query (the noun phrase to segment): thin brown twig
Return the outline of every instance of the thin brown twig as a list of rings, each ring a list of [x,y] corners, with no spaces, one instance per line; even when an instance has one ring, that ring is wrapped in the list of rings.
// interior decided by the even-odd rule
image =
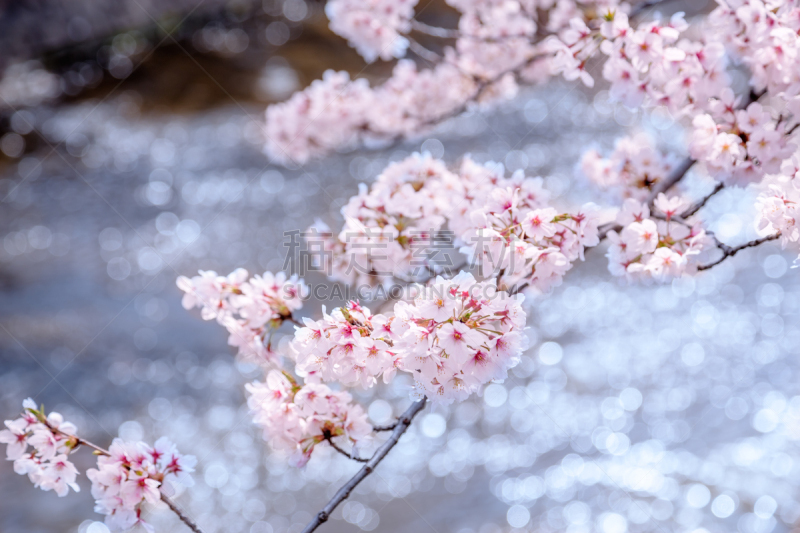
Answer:
[[[340,488],[334,496],[304,529],[302,533],[311,533],[328,520],[330,516],[339,504],[349,497],[354,488],[364,479],[371,474],[378,465],[398,442],[400,438],[410,425],[413,419],[425,406],[427,398],[423,398],[413,403],[401,416],[389,439],[381,446],[362,468],[344,485]]]
[[[750,241],[744,244],[734,247],[729,246],[719,241],[715,235],[711,234],[716,243],[716,247],[720,249],[724,254],[718,259],[708,264],[699,266],[697,270],[701,271],[709,269],[719,264],[729,257],[736,255],[740,251],[744,249],[754,247],[773,240],[780,238],[781,234],[779,231],[778,233]]]
[[[665,180],[656,183],[647,198],[646,204],[652,209],[654,202],[658,195],[665,192],[682,180],[691,168],[697,161],[691,158],[686,158],[679,164]],[[605,239],[610,231],[619,231],[623,228],[615,222],[610,222],[599,227],[599,240]],[[744,102],[740,103],[739,109],[745,109],[752,103],[758,101],[767,91],[757,92],[751,90]],[[707,200],[722,189],[720,183],[708,197],[701,201],[699,206],[688,214],[683,213],[682,218],[686,218],[704,206]],[[654,5],[663,1],[671,1],[669,0],[654,0],[645,4]]]
[[[398,422],[389,425],[383,426],[373,426],[373,432],[383,432],[390,431],[394,430],[397,426]]]
[[[284,320],[294,324],[301,327],[305,327],[305,325],[298,320],[292,315],[288,316],[290,317],[284,318]]]
[[[330,445],[331,447],[339,453],[352,460],[365,463],[369,461],[369,459],[356,456],[353,454],[346,451],[340,447],[333,441],[331,436],[327,435],[325,439]]]
[[[685,158],[672,172],[665,180],[657,182],[651,191],[647,198],[647,202],[648,206],[652,206],[658,195],[665,192],[682,180],[694,164],[696,161],[690,158]]]
[[[180,508],[168,497],[162,492],[161,495],[161,499],[179,518],[190,529],[195,533],[203,533],[193,520],[184,514]]]
[[[511,295],[515,295],[520,293],[526,289],[529,285],[529,284],[530,283],[526,282],[521,285],[513,288],[509,291],[510,296]]]
[[[106,456],[110,456],[110,452],[107,450],[89,441],[82,439],[75,435],[66,432],[54,426],[43,416],[40,420],[50,431],[64,436],[69,441],[73,441],[75,445],[74,449],[82,445],[94,449],[97,454]]]
[[[701,200],[691,206],[679,216],[683,219],[688,218],[693,215],[703,207],[704,207],[709,200],[715,195],[722,190],[726,186],[720,182],[714,188],[708,195]]]

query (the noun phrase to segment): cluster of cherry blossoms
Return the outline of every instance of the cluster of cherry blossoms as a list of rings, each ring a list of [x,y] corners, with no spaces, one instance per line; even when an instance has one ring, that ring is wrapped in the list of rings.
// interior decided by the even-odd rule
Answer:
[[[169,492],[174,493],[175,485],[190,486],[194,483],[188,474],[194,471],[196,460],[194,456],[181,455],[167,438],[160,438],[152,448],[143,442],[125,442],[115,438],[108,452],[76,436],[76,425],[64,421],[60,413],[52,412],[47,414],[29,398],[23,402],[23,412],[21,418],[5,421],[6,429],[0,431],[0,443],[7,443],[7,459],[14,461],[14,471],[21,475],[27,475],[34,485],[46,491],[53,490],[61,497],[66,496],[70,488],[77,493],[80,489],[76,482],[78,471],[68,456],[82,446],[92,447],[98,456],[97,469],[89,469],[86,473],[92,484],[92,494],[96,501],[95,511],[106,516],[105,522],[112,531],[126,531],[139,524],[152,533],[153,528],[142,519],[142,503],[157,504],[162,498],[162,488],[171,484]]]
[[[414,285],[407,296],[410,301],[399,301],[394,308],[394,316],[373,315],[357,302],[350,302],[319,321],[305,319],[306,327],[297,328],[292,346],[297,362],[296,372],[310,380],[338,381],[346,385],[373,386],[380,375],[388,383],[398,370],[413,373],[419,395],[426,394],[436,401],[462,400],[492,379],[504,379],[507,370],[515,365],[525,345],[525,338],[521,331],[525,323],[525,314],[521,307],[522,295],[512,296],[498,289],[494,280],[478,283],[471,274],[463,272],[450,280],[438,277],[426,285]]]
[[[675,158],[658,150],[648,135],[642,133],[631,136],[627,136],[618,140],[612,152],[607,158],[603,158],[597,150],[590,150],[584,153],[581,162],[581,171],[590,180],[603,189],[609,189],[624,198],[630,197],[642,201],[646,199],[654,186],[666,179],[676,166]]]
[[[17,474],[26,475],[35,486],[45,491],[53,490],[61,497],[66,496],[70,488],[77,493],[80,489],[76,482],[78,472],[73,463],[69,461],[68,456],[79,443],[74,437],[77,428],[71,423],[65,421],[59,413],[53,412],[45,416],[43,410],[37,409],[35,402],[29,398],[23,402],[24,412],[20,418],[5,421],[6,429],[0,431],[0,443],[7,444],[7,459],[14,462],[14,469]]]
[[[526,10],[520,2],[513,1],[477,2],[464,12],[459,20],[458,31],[459,35],[455,47],[449,58],[464,72],[480,78],[498,80],[503,87],[513,95],[516,89],[514,77],[509,71],[527,63],[537,53],[537,17]]]
[[[200,271],[198,276],[190,278],[181,275],[177,280],[177,286],[185,292],[182,303],[186,310],[199,306],[203,320],[215,319],[229,331],[229,344],[238,348],[238,353],[243,360],[262,365],[273,362],[276,356],[270,345],[271,334],[284,321],[291,318],[292,312],[302,307],[302,299],[308,291],[303,281],[296,276],[288,277],[282,272],[275,274],[268,272],[248,279],[249,273],[240,267],[227,276],[219,276],[215,271]]]
[[[405,331],[395,344],[400,360],[400,368],[414,376],[416,393],[419,397],[427,396],[433,401],[445,404],[463,400],[490,381],[506,379],[508,369],[517,365],[521,354],[527,346],[527,338],[523,333],[526,317],[521,304],[524,297],[520,294],[512,295],[498,289],[494,280],[479,282],[469,273],[462,272],[450,280],[438,277],[426,286],[420,287],[412,302],[400,301],[394,306],[395,320],[401,322]]]
[[[411,60],[402,60],[396,65],[390,78],[373,88],[363,79],[351,80],[346,72],[326,71],[322,78],[284,102],[270,106],[266,112],[265,149],[272,160],[285,164],[300,164],[338,149],[364,144],[376,145],[424,132],[444,119],[475,105],[482,105],[515,96],[519,81],[534,83],[546,80],[556,71],[554,57],[563,45],[542,36],[556,33],[567,26],[573,17],[593,19],[600,8],[609,9],[619,3],[614,0],[579,1],[571,0],[525,0],[471,1],[451,0],[451,4],[461,12],[457,31],[412,24],[415,0],[392,2],[385,0],[333,0],[326,7],[332,30],[346,38],[366,60],[401,58],[412,41],[426,59],[436,58],[431,68],[418,69]],[[431,51],[422,52],[420,45],[407,37],[412,28],[434,37],[455,38],[455,45],[444,47],[441,55]]]
[[[663,106],[676,116],[687,115],[693,119],[693,131],[690,147],[692,158],[703,162],[711,175],[731,184],[744,185],[762,180],[763,175],[778,172],[783,161],[796,149],[787,142],[792,129],[785,117],[756,102],[750,102],[741,109],[742,104],[730,88],[730,77],[725,71],[728,61],[724,51],[727,44],[753,71],[751,84],[758,95],[767,89],[779,98],[789,114],[795,118],[800,107],[798,61],[800,54],[797,8],[784,3],[755,0],[722,3],[711,15],[712,36],[706,43],[678,38],[688,26],[680,14],[674,15],[666,25],[658,21],[633,29],[624,14],[609,11],[599,29],[591,30],[577,18],[572,21],[573,28],[561,33],[562,40],[570,47],[563,54],[575,58],[585,57],[581,64],[564,67],[566,77],[589,76],[582,69],[597,47],[609,57],[603,68],[603,77],[610,82],[610,95],[631,107]]]
[[[792,155],[797,146],[787,144],[786,123],[773,120],[771,111],[757,102],[752,103],[745,109],[737,109],[739,102],[730,89],[725,89],[720,99],[716,99],[711,102],[711,114],[702,114],[695,117],[693,121],[694,130],[691,138],[690,151],[693,158],[703,161],[710,174],[728,184],[741,185],[761,181],[764,175],[779,172],[783,161]]]
[[[321,80],[316,80],[303,91],[296,93],[287,101],[267,108],[265,134],[267,141],[266,148],[270,157],[283,164],[303,163],[314,157],[328,153],[341,146],[347,146],[361,141],[360,131],[364,128],[363,115],[372,98],[368,82],[364,79],[351,81],[348,73],[327,70]]]
[[[791,113],[796,116],[800,110],[800,49],[800,39],[797,34],[800,29],[800,8],[796,1],[774,0],[717,0],[719,6],[709,14],[710,30],[750,69],[751,85],[756,91],[768,90],[770,94],[779,95],[787,104]]]
[[[791,243],[796,244],[800,242],[800,155],[796,154],[789,160],[785,162],[781,173],[767,183],[767,188],[759,195],[756,205],[759,215],[757,223],[757,229],[768,235],[780,234],[780,241],[784,248]]]
[[[402,36],[410,31],[414,8],[419,0],[332,0],[325,5],[325,11],[330,21],[330,30],[348,39],[350,45],[370,63],[379,57],[383,60],[403,57],[409,44],[409,40]]]
[[[546,293],[553,287],[561,284],[563,277],[575,260],[583,259],[584,247],[598,245],[598,218],[594,204],[587,204],[575,213],[559,213],[555,208],[543,206],[537,202],[531,202],[518,189],[498,187],[492,191],[481,208],[475,210],[472,215],[473,226],[463,237],[465,245],[461,250],[471,256],[480,266],[483,277],[495,277],[500,287],[522,286],[537,293]]]
[[[434,159],[429,154],[415,154],[401,161],[390,164],[369,188],[362,184],[358,194],[352,197],[341,211],[346,223],[338,236],[333,237],[327,227],[319,223],[316,227],[333,263],[332,278],[349,284],[362,283],[369,285],[388,284],[395,278],[413,280],[435,267],[428,260],[426,250],[433,245],[437,232],[445,225],[448,198],[442,194],[443,189],[458,189],[458,177],[449,171],[444,163]],[[312,233],[308,240],[318,238]]]
[[[191,486],[194,482],[188,474],[193,472],[197,462],[194,456],[180,454],[174,445],[165,437],[161,437],[152,447],[143,442],[127,442],[115,438],[108,451],[108,455],[99,455],[97,469],[87,469],[87,476],[92,482],[91,493],[96,500],[95,511],[106,516],[105,523],[113,531],[126,531],[139,524],[152,533],[153,529],[142,517],[142,507],[143,503],[156,504],[160,502],[164,488],[169,485],[168,493],[174,493],[173,484]]]
[[[760,195],[756,204],[760,214],[758,224],[758,229],[767,231],[770,235],[780,232],[782,246],[786,247],[789,243],[797,243],[800,239],[800,228],[798,222],[800,199],[796,186],[786,189],[776,185],[771,185],[768,190]]]
[[[682,112],[694,102],[715,94],[715,90],[724,80],[724,63],[720,64],[722,47],[717,45],[717,53],[685,40],[679,41],[680,35],[688,26],[680,12],[666,22],[657,20],[634,28],[630,26],[628,16],[619,9],[607,8],[602,11],[602,18],[590,21],[591,27],[579,17],[571,19],[567,28],[560,32],[558,46],[554,62],[556,70],[569,80],[579,79],[589,86],[593,86],[594,80],[587,71],[588,62],[600,51],[608,57],[603,66],[602,77],[610,83],[609,94],[632,108],[642,105],[663,105],[676,112]]]
[[[263,428],[263,437],[274,449],[287,452],[295,466],[304,466],[310,458],[315,446],[325,441],[341,448],[345,445],[354,450],[370,438],[372,430],[364,410],[360,405],[352,403],[352,395],[343,391],[333,391],[326,385],[319,383],[307,383],[301,386],[286,372],[271,369],[264,382],[255,382],[245,387],[249,393],[248,404],[255,423]]]
[[[689,208],[689,202],[679,196],[668,197],[661,192],[653,204],[658,214],[652,217],[648,206],[632,198],[625,201],[615,220],[622,228],[620,232],[609,231],[608,236],[610,244],[607,254],[611,275],[624,276],[633,280],[646,280],[655,279],[661,281],[670,280],[687,272],[693,272],[698,266],[697,257],[701,252],[713,246],[713,242],[698,222],[682,218],[681,214]]]
[[[289,100],[269,107],[266,113],[265,148],[271,160],[287,165],[304,163],[313,158],[326,155],[338,149],[356,146],[363,143],[372,146],[380,146],[395,139],[426,130],[440,118],[463,105],[477,94],[478,84],[472,77],[466,76],[450,61],[439,63],[435,68],[419,70],[411,60],[400,60],[394,68],[392,76],[380,86],[371,88],[365,79],[351,80],[347,72],[326,71],[321,80],[316,80],[304,90],[294,94]]]
[[[296,360],[296,372],[308,380],[337,381],[347,386],[359,385],[365,388],[372,387],[382,375],[384,382],[390,382],[400,361],[395,350],[391,348],[405,329],[403,324],[394,319],[380,314],[372,315],[369,309],[351,300],[346,306],[334,309],[330,315],[323,311],[323,319],[316,321],[304,317],[305,326],[297,329],[291,348]]]
[[[503,164],[490,162],[482,165],[466,156],[457,171],[450,171],[442,161],[416,153],[401,161],[390,164],[369,188],[362,184],[359,194],[351,198],[341,211],[346,223],[338,235],[333,235],[325,225],[318,223],[308,235],[309,242],[319,241],[326,254],[327,268],[332,278],[349,284],[388,285],[394,280],[420,281],[455,265],[446,253],[446,244],[463,245],[462,250],[486,263],[484,252],[474,250],[491,239],[487,224],[497,225],[502,216],[526,216],[529,211],[546,207],[549,197],[541,178],[528,178],[519,170],[506,179]],[[557,252],[570,263],[582,254],[583,247],[596,244],[596,217],[588,212],[564,216],[557,223],[557,230],[539,242],[550,252]],[[502,262],[512,261],[510,253],[490,254],[494,269],[485,270],[484,275],[508,267]],[[538,259],[528,256],[515,264],[518,268],[508,272],[508,280],[523,271],[525,264]],[[512,239],[523,234],[518,225],[519,220],[508,224],[518,226],[502,237],[507,247]],[[544,271],[547,267],[541,266],[539,290],[546,290]],[[510,212],[505,204],[513,201],[514,209]],[[491,199],[507,192],[508,198]],[[556,260],[542,256],[542,263]]]

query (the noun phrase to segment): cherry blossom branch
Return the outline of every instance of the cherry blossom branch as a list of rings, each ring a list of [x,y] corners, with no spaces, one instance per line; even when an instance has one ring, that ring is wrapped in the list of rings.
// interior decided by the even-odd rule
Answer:
[[[700,271],[709,269],[719,264],[729,257],[736,255],[740,251],[747,248],[754,247],[773,240],[780,238],[781,234],[779,231],[778,233],[754,240],[738,246],[734,247],[729,246],[721,242],[712,234],[711,234],[715,241],[716,246],[724,253],[720,258],[713,262],[708,264],[699,266],[698,269]]]
[[[168,497],[161,491],[161,499],[180,519],[182,521],[195,533],[203,533],[193,520],[184,514],[178,506]]]
[[[647,205],[652,207],[655,200],[659,194],[664,193],[683,179],[690,169],[697,161],[691,158],[687,158],[679,164],[666,179],[655,184],[647,199]]]
[[[428,49],[412,38],[408,37],[409,47],[413,52],[421,58],[425,60],[434,64],[438,63],[442,59],[440,55]]]
[[[346,451],[340,447],[334,442],[329,434],[325,436],[325,440],[329,443],[331,447],[339,453],[352,460],[365,463],[369,461],[369,459],[356,456]]]
[[[65,432],[54,426],[43,416],[41,422],[47,426],[52,432],[57,433],[65,437],[70,441],[75,442],[74,449],[82,445],[93,449],[96,455],[111,456],[109,451],[89,441],[72,434]],[[170,498],[166,496],[163,492],[159,491],[161,495],[162,500],[178,517],[184,523],[195,533],[203,533],[193,520],[184,514]]]
[[[398,442],[400,438],[410,425],[413,419],[423,408],[428,399],[424,397],[413,403],[401,416],[387,441],[383,444],[360,470],[344,485],[337,492],[334,496],[305,528],[302,533],[311,533],[328,520],[330,516],[339,504],[348,498],[354,488],[370,474]]]
[[[722,190],[726,186],[720,182],[715,187],[712,192],[702,199],[690,207],[680,215],[680,218],[684,219],[688,218],[693,215],[703,207],[704,207],[709,200],[715,195]]]
[[[293,316],[290,315],[290,316],[284,319],[284,320],[294,324],[301,327],[304,327],[304,324],[302,323]]]
[[[412,29],[421,33],[436,37],[448,39],[455,39],[460,37],[461,35],[459,31],[455,29],[448,29],[429,25],[412,18],[411,23]]]
[[[659,194],[664,193],[683,179],[691,168],[697,161],[691,158],[686,158],[678,165],[666,179],[660,182],[656,183],[647,198],[647,206],[652,210],[655,200]],[[688,211],[681,215],[681,218],[686,218],[696,213],[699,209],[703,207],[710,197],[719,192],[723,188],[723,184],[718,184],[710,195],[694,206],[690,207]],[[745,109],[752,103],[757,102],[766,92],[766,90],[759,92],[751,90],[748,94],[748,98],[737,107],[739,109]],[[619,231],[623,228],[614,222],[599,226],[599,240],[605,239],[610,231]],[[663,1],[666,2],[671,0],[655,0],[647,3],[653,5]]]
[[[373,432],[383,432],[390,431],[394,430],[397,426],[398,422],[389,425],[383,426],[373,426]]]
[[[652,210],[654,202],[658,195],[666,191],[683,179],[693,165],[696,161],[690,158],[686,158],[679,166],[675,168],[669,176],[664,180],[657,183],[653,188],[647,198],[646,204]],[[623,227],[615,222],[611,222],[600,226],[598,235],[600,240],[605,239],[610,231],[620,231]]]
[[[473,92],[464,98],[462,102],[451,109],[433,117],[423,120],[418,124],[418,128],[424,129],[436,126],[452,118],[458,117],[470,109],[471,104],[479,101],[492,86],[511,73],[519,80],[521,72],[540,59],[552,56],[553,52],[535,52],[530,57],[526,58],[515,65],[499,72],[491,77],[481,77],[471,73],[462,71],[456,63],[451,64],[456,68],[467,78],[471,79],[476,84]],[[459,31],[430,26],[412,19],[412,29],[437,37],[456,38],[469,38],[469,36],[461,35]],[[409,49],[421,58],[427,60],[435,65],[446,61],[440,55],[426,48],[410,37],[406,36],[409,40]],[[486,42],[497,42],[509,39],[530,39],[530,44],[535,46],[544,43],[548,34],[537,33],[536,35],[510,35],[497,38],[483,38],[475,37],[475,39]],[[406,138],[406,134],[397,134],[393,132],[383,132],[370,127],[368,122],[361,126],[362,131],[370,132],[379,135],[386,135],[386,140],[389,145],[400,142]]]
[[[46,417],[39,417],[39,421],[45,425],[51,432],[59,434],[65,437],[69,441],[74,442],[73,449],[74,449],[82,445],[92,448],[96,454],[107,456],[110,456],[110,452],[103,448],[77,436],[66,432],[54,426],[48,421]]]

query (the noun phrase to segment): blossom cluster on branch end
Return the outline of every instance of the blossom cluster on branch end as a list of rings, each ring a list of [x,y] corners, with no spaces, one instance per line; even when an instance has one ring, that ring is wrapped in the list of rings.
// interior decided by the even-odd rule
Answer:
[[[59,413],[53,412],[46,414],[43,407],[38,408],[30,397],[23,402],[23,413],[18,419],[5,421],[6,429],[0,431],[0,443],[7,444],[7,459],[14,461],[14,471],[21,475],[27,475],[34,485],[46,491],[53,490],[61,497],[66,496],[70,488],[76,492],[80,490],[76,480],[79,472],[68,457],[82,446],[92,448],[98,457],[97,468],[87,470],[86,475],[92,483],[91,492],[96,501],[95,511],[105,516],[105,524],[113,531],[127,531],[138,525],[151,532],[154,528],[142,517],[143,503],[156,504],[167,494],[174,494],[176,486],[191,486],[194,482],[189,474],[194,471],[196,460],[194,456],[180,454],[168,438],[162,437],[152,447],[143,442],[131,442],[115,439],[108,451],[78,437],[76,425],[65,421]]]
[[[334,445],[355,449],[369,439],[373,430],[361,405],[353,404],[351,395],[344,391],[333,391],[326,385],[319,383],[307,383],[301,386],[290,374],[272,369],[264,382],[255,382],[246,386],[248,393],[248,404],[255,423],[263,429],[263,437],[274,449],[289,452],[291,463],[300,468],[307,463],[315,447],[326,440]]]
[[[613,275],[622,276],[635,280],[652,280],[666,281],[679,277],[683,274],[696,272],[698,265],[697,258],[701,252],[713,247],[713,241],[706,233],[698,221],[690,219],[682,219],[679,215],[689,207],[689,202],[678,196],[668,197],[661,193],[654,203],[655,209],[661,218],[657,219],[652,218],[649,207],[633,199],[627,199],[615,220],[623,229],[619,232],[611,231],[607,234],[611,244],[608,250],[609,270]]]
[[[271,334],[302,305],[301,297],[306,286],[297,276],[287,277],[285,273],[257,275],[248,279],[249,273],[240,267],[227,276],[221,276],[213,271],[200,271],[198,276],[190,278],[181,275],[177,280],[177,285],[184,293],[182,304],[186,310],[199,306],[203,320],[216,320],[229,331],[229,345],[236,347],[242,360],[261,365],[269,365],[277,357],[271,346]]]
[[[345,224],[335,236],[325,224],[317,223],[308,234],[308,240],[324,247],[332,278],[349,284],[388,285],[394,280],[415,281],[438,273],[442,266],[441,256],[437,258],[437,236],[445,230],[453,237],[451,243],[473,263],[481,266],[481,276],[496,279],[501,290],[516,286],[529,293],[544,293],[561,282],[563,276],[576,260],[583,259],[583,249],[597,244],[599,215],[594,205],[589,204],[570,212],[559,211],[549,206],[549,195],[540,177],[526,177],[521,170],[507,178],[502,164],[490,162],[481,165],[467,156],[462,161],[457,171],[450,171],[445,164],[427,154],[416,153],[400,161],[390,164],[370,187],[362,185],[359,192],[341,209]]]

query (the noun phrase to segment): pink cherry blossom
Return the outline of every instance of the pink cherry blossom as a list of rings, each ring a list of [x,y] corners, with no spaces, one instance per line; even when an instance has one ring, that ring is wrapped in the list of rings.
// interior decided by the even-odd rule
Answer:
[[[14,471],[21,475],[27,475],[34,486],[46,491],[54,490],[59,497],[67,496],[70,488],[77,493],[80,489],[76,482],[78,472],[73,463],[67,458],[78,442],[67,437],[76,433],[76,428],[72,423],[64,421],[60,413],[52,412],[47,415],[37,407],[30,397],[23,402],[24,410],[22,416],[14,420],[5,420],[6,429],[0,431],[0,443],[7,444],[6,456],[8,460],[14,461]]]
[[[411,28],[410,21],[413,16],[417,0],[332,0],[325,5],[326,14],[330,20],[331,30],[347,39],[369,63],[379,57],[384,60],[403,57],[410,42],[401,35],[409,32]]]
[[[372,427],[367,421],[366,414],[361,406],[353,403],[349,393],[332,391],[327,385],[314,383],[299,384],[286,373],[273,370],[268,373],[266,382],[255,382],[246,386],[249,395],[248,404],[255,423],[263,429],[263,437],[276,450],[283,451],[290,455],[295,466],[304,466],[310,458],[315,447],[321,443],[329,440],[343,447],[354,447],[363,444],[371,435]]]
[[[581,161],[581,172],[601,188],[613,191],[617,197],[645,200],[653,188],[668,177],[675,167],[676,159],[656,149],[650,137],[645,134],[638,134],[630,137],[624,137],[618,140],[613,151],[607,158],[603,158],[596,150],[590,150],[585,153]]]
[[[149,530],[153,528],[141,518],[144,503],[156,504],[161,500],[163,487],[167,484],[179,484],[190,487],[193,483],[189,474],[194,471],[196,460],[193,456],[181,455],[169,439],[162,437],[152,447],[143,442],[133,442],[114,439],[109,449],[109,455],[98,456],[97,468],[87,470],[87,476],[92,483],[92,494],[96,501],[95,511],[105,516],[105,523],[112,531],[126,531],[138,524]]]
[[[678,216],[690,204],[685,198],[662,195],[656,199],[656,209],[662,213],[665,220],[653,220],[647,206],[632,199],[625,200],[623,208],[617,216],[616,222],[624,228],[620,232],[612,231],[608,234],[611,244],[607,253],[609,261],[609,271],[616,276],[623,276],[631,280],[652,280],[667,281],[698,268],[697,256],[712,245],[711,240],[697,220],[684,220]]]
[[[400,358],[400,369],[411,373],[414,377],[418,394],[425,394],[434,401],[448,403],[462,400],[492,379],[504,379],[508,370],[517,364],[528,339],[520,334],[525,315],[521,307],[522,295],[511,296],[497,288],[494,282],[476,282],[471,274],[463,272],[450,280],[438,277],[425,287],[419,287],[412,304],[402,301],[395,304],[395,317],[408,327],[395,345]],[[426,303],[439,299],[449,300],[452,314],[445,319]]]
[[[177,286],[185,292],[183,302],[184,308],[200,307],[202,317],[206,320],[215,319],[229,331],[229,345],[237,347],[239,355],[243,360],[263,365],[270,364],[278,358],[270,343],[272,333],[282,322],[291,318],[293,313],[302,307],[303,298],[309,293],[304,281],[296,276],[288,277],[282,272],[275,274],[268,272],[248,279],[248,272],[240,268],[225,277],[217,275],[214,271],[200,271],[200,275],[192,278],[181,276],[177,279]]]

